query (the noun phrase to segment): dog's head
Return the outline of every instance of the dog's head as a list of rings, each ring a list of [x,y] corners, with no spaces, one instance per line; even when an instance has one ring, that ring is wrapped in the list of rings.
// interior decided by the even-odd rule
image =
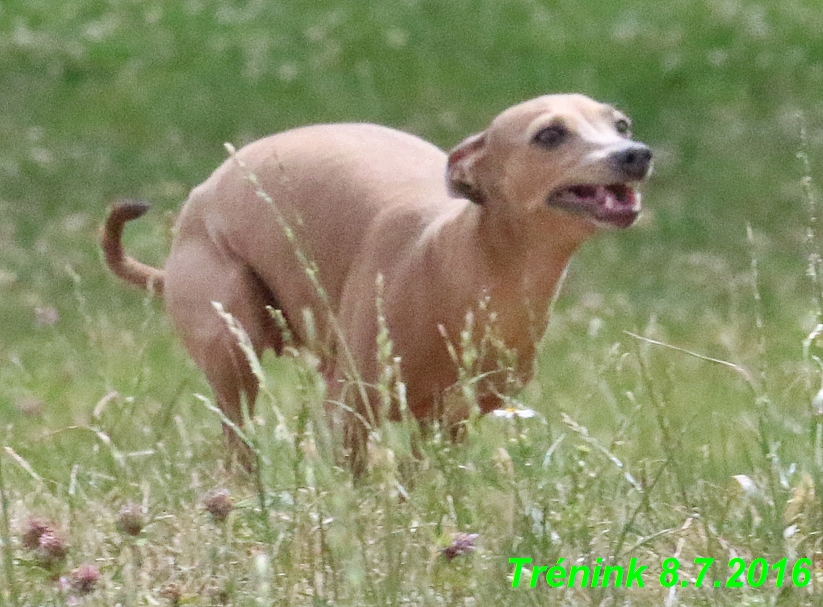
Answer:
[[[607,227],[627,227],[634,223],[641,209],[639,193],[636,188],[650,174],[652,154],[648,147],[631,139],[631,124],[628,118],[614,108],[581,95],[550,95],[537,98],[509,108],[494,119],[488,129],[463,141],[448,156],[447,181],[451,193],[482,205],[506,205],[508,209],[523,213],[542,212],[559,213],[592,226]]]

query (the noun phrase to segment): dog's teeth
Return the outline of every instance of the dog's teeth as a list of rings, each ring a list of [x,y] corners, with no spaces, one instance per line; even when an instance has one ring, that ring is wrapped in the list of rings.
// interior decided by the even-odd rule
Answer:
[[[603,205],[607,210],[611,210],[617,207],[618,203],[618,199],[615,193],[610,189],[602,186],[598,188],[598,198],[603,200]]]

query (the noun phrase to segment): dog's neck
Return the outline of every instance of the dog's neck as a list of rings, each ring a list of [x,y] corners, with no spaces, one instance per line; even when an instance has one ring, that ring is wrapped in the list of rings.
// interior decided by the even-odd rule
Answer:
[[[532,217],[513,217],[505,212],[506,205],[495,207],[468,209],[466,218],[462,219],[467,229],[476,234],[474,241],[480,249],[491,279],[512,293],[522,291],[523,296],[549,301],[554,292],[554,288],[570,259],[577,250],[592,234],[594,230],[576,220],[555,213],[537,214]]]
[[[490,208],[467,202],[465,206],[443,221],[429,243],[443,271],[440,276],[451,277],[448,285],[441,285],[445,292],[462,291],[459,296],[466,306],[473,308],[487,298],[491,310],[495,312],[510,346],[522,349],[541,337],[548,321],[548,308],[558,283],[572,255],[591,233],[575,224],[569,225],[553,223],[554,217],[548,215],[531,222],[513,220],[499,214],[495,216]]]

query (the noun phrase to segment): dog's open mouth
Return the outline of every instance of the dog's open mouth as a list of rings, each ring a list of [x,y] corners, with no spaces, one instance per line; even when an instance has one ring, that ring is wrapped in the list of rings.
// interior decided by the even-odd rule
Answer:
[[[621,228],[631,227],[641,211],[640,194],[627,184],[596,185],[590,184],[568,186],[553,192],[546,201],[550,205],[577,214],[589,217],[599,223]]]

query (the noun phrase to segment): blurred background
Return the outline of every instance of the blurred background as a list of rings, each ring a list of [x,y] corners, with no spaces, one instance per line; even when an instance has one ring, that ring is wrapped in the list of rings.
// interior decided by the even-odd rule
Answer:
[[[802,342],[818,321],[818,286],[807,270],[817,262],[816,185],[823,173],[823,12],[818,1],[652,0],[561,2],[530,0],[265,1],[251,0],[14,0],[0,4],[0,382],[0,419],[10,442],[34,461],[50,430],[85,421],[112,389],[135,398],[107,430],[125,442],[141,419],[147,427],[170,410],[217,435],[217,420],[198,421],[191,393],[208,389],[175,340],[158,303],[121,284],[104,269],[96,236],[108,203],[120,196],[151,199],[153,212],[127,229],[127,249],[144,261],[160,265],[168,250],[171,223],[186,194],[225,159],[224,141],[238,146],[275,131],[314,122],[371,121],[405,129],[449,149],[513,103],[548,92],[580,92],[613,104],[633,117],[635,136],[656,150],[655,172],[645,191],[645,212],[637,227],[594,240],[575,258],[539,361],[540,373],[522,399],[553,422],[563,409],[608,438],[617,426],[632,426],[637,451],[657,448],[642,441],[648,412],[638,400],[637,356],[646,356],[662,400],[681,429],[685,448],[710,460],[720,476],[744,466],[757,440],[756,415],[792,459],[792,439],[806,435],[812,415],[811,398],[819,386],[812,339],[804,357]],[[683,353],[637,341],[624,330],[745,366],[757,383],[754,390],[733,370]]]

